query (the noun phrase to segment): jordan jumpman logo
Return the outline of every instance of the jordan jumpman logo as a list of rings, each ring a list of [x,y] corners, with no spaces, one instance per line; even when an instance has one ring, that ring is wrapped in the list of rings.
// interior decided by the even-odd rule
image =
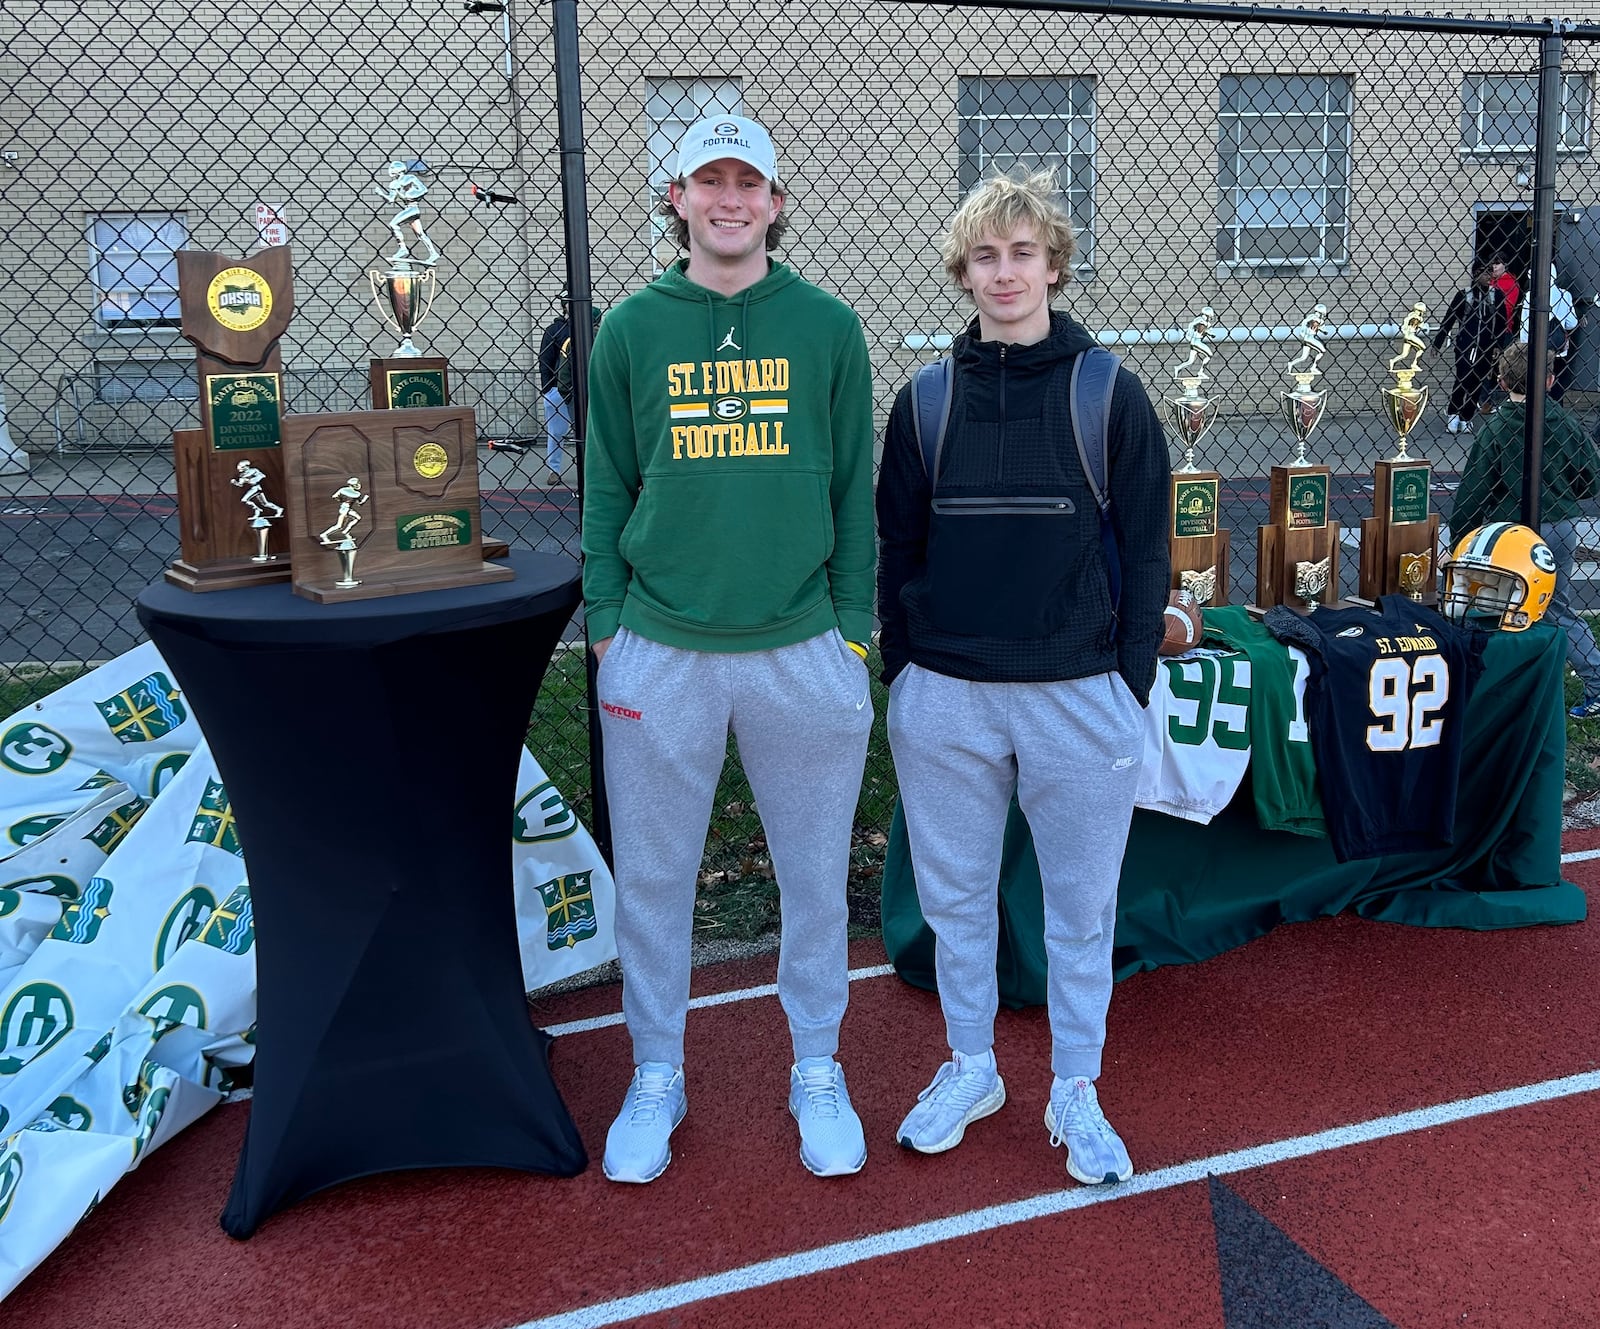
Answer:
[[[722,342],[715,350],[720,351],[724,349],[732,349],[742,351],[742,347],[734,340],[734,328],[731,327]]]

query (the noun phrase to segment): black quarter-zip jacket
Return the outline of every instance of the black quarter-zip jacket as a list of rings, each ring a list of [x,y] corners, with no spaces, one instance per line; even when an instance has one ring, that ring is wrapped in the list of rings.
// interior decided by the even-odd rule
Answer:
[[[1124,367],[1115,381],[1108,439],[1109,491],[1122,580],[1120,607],[1114,617],[1098,514],[1072,435],[1068,389],[1073,359],[1094,341],[1070,316],[1054,311],[1048,337],[1025,347],[978,340],[976,319],[954,345],[955,378],[950,423],[940,459],[937,491],[930,485],[913,427],[910,384],[900,391],[889,419],[876,498],[880,544],[878,602],[885,683],[911,662],[946,675],[977,681],[1044,682],[1118,671],[1142,706],[1153,684],[1170,577],[1168,542],[1171,461],[1161,424],[1139,379]]]

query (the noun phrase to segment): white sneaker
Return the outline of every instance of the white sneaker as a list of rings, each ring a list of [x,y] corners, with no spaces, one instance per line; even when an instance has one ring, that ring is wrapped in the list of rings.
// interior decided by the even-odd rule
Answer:
[[[1132,1177],[1134,1170],[1124,1143],[1107,1121],[1099,1106],[1094,1083],[1083,1076],[1067,1080],[1056,1077],[1045,1113],[1045,1123],[1050,1131],[1051,1147],[1065,1143],[1067,1148],[1067,1171],[1077,1180],[1089,1185],[1125,1181]]]
[[[1474,430],[1473,422],[1466,420],[1460,421],[1460,432],[1466,434],[1472,434]]]
[[[666,1063],[646,1062],[637,1067],[621,1109],[608,1132],[603,1162],[603,1174],[613,1182],[648,1183],[663,1173],[671,1160],[670,1135],[686,1114],[687,1105],[683,1071]]]
[[[1462,421],[1458,415],[1452,414],[1448,417],[1446,426],[1447,430],[1450,434],[1455,434],[1461,431]]]
[[[1005,1102],[1005,1087],[990,1055],[981,1066],[973,1064],[973,1059],[957,1052],[938,1071],[931,1084],[919,1094],[917,1102],[898,1128],[897,1139],[902,1146],[929,1154],[946,1151],[959,1144],[968,1125],[997,1111]]]
[[[837,1176],[858,1173],[867,1158],[863,1127],[851,1104],[841,1068],[832,1057],[805,1058],[792,1067],[789,1107],[798,1124],[801,1138],[800,1157],[805,1166],[816,1176]]]

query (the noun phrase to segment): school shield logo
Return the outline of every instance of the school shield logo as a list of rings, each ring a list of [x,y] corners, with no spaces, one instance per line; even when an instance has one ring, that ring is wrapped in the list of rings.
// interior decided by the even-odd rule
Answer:
[[[213,910],[200,932],[198,941],[227,953],[242,956],[252,948],[254,939],[252,904],[247,885],[241,883],[224,901]]]
[[[149,804],[136,794],[131,800],[115,808],[85,837],[102,849],[108,854],[117,847],[144,813]]]
[[[99,713],[119,742],[126,744],[149,742],[159,738],[181,725],[187,718],[181,695],[164,673],[157,671],[146,676],[113,697],[95,703]]]
[[[547,948],[554,952],[597,936],[598,924],[591,890],[592,870],[569,874],[565,874],[541,884],[538,888],[547,911]]]
[[[97,876],[91,878],[79,900],[68,905],[49,935],[50,939],[85,945],[94,941],[102,925],[111,912],[109,906],[113,891],[113,884],[109,879]]]
[[[239,857],[243,855],[230,803],[223,784],[209,779],[186,836],[186,842],[202,842],[225,850]]]

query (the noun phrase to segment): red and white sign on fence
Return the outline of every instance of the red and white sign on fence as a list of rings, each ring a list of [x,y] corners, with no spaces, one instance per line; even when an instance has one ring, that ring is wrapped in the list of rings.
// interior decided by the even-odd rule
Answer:
[[[283,215],[283,205],[257,202],[255,206],[255,222],[263,244],[269,247],[287,244],[289,235],[287,223]]]

